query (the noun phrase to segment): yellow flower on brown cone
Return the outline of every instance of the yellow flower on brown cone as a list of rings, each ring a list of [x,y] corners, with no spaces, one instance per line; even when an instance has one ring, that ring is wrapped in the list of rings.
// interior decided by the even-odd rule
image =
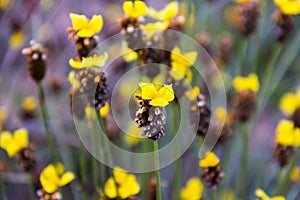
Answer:
[[[203,168],[213,167],[217,166],[220,162],[220,161],[216,154],[212,152],[208,152],[204,158],[200,159],[199,164],[200,167]]]
[[[143,1],[137,0],[133,1],[124,1],[123,6],[123,10],[124,12],[128,17],[136,19],[137,18],[141,16],[145,16],[147,14],[148,10],[147,6],[146,5]]]

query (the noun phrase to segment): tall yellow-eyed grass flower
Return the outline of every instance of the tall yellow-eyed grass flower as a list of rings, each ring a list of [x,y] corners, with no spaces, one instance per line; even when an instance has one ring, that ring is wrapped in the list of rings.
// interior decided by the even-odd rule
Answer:
[[[190,90],[186,91],[185,96],[189,99],[190,103],[190,113],[189,115],[190,121],[199,136],[205,136],[208,130],[209,125],[210,123],[211,115],[211,111],[207,105],[206,103],[206,99],[204,95],[200,93],[200,91],[199,87],[195,87]],[[199,119],[199,121],[195,121],[195,119]]]
[[[261,199],[259,200],[284,200],[287,199],[283,196],[280,196],[270,197],[261,189],[257,189],[255,192],[255,195],[259,198]]]
[[[202,195],[204,188],[202,181],[199,178],[195,177],[191,177],[187,182],[185,187],[181,190],[180,195],[180,199],[183,200],[200,200],[202,197]]]
[[[141,189],[139,184],[136,179],[136,177],[134,174],[130,174],[120,167],[114,167],[113,172],[114,178],[110,177],[106,182],[104,186],[104,191],[105,195],[111,199],[119,198],[123,199],[127,199],[139,193]],[[115,178],[116,184],[114,181]]]
[[[199,165],[203,170],[203,174],[202,172],[201,178],[204,180],[207,187],[217,187],[223,179],[224,175],[221,168],[220,160],[216,154],[212,152],[208,152],[205,156],[204,158],[200,159],[199,164]]]
[[[51,164],[45,167],[41,173],[40,176],[40,180],[43,190],[49,194],[51,194],[59,190],[59,188],[64,186],[68,184],[75,179],[75,175],[73,172],[69,171],[65,171],[65,168],[63,164],[59,163],[57,164]]]
[[[89,20],[85,15],[81,15],[73,13],[70,13],[69,17],[70,17],[72,23],[73,29],[76,33],[78,37],[87,38],[91,37],[101,31],[101,30],[103,26],[103,19],[101,15],[93,15],[93,17]]]
[[[235,90],[236,90],[238,94],[236,102],[236,117],[241,121],[247,121],[250,117],[256,106],[257,96],[256,94],[260,87],[258,76],[254,74],[250,74],[250,75],[246,77],[238,76],[234,78],[233,82],[233,86]]]
[[[147,15],[148,11],[148,9],[146,5],[143,1],[137,0],[133,0],[135,1],[124,1],[123,6],[123,10],[126,15],[130,18],[137,19],[138,17]]]

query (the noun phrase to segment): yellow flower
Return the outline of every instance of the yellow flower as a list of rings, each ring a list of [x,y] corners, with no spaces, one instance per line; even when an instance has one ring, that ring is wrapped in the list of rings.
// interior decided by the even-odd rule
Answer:
[[[255,195],[261,199],[262,200],[285,200],[285,197],[282,196],[270,197],[261,189],[257,189],[255,192]]]
[[[234,1],[241,4],[242,3],[247,3],[253,1],[251,0],[236,0]]]
[[[4,108],[2,107],[0,107],[0,125],[1,123],[2,125],[3,121],[4,123],[7,118],[7,114]]]
[[[69,71],[68,79],[70,83],[72,86],[73,87],[76,89],[80,88],[80,80],[79,82],[76,78],[76,73],[75,71],[71,71],[70,73]]]
[[[16,31],[11,35],[9,42],[9,46],[14,49],[17,49],[21,47],[24,43],[25,38],[24,33],[20,30]]]
[[[137,18],[141,16],[145,16],[147,14],[148,10],[148,9],[146,5],[143,1],[137,0],[133,1],[125,1],[123,4],[123,10],[124,12],[128,17],[136,19]]]
[[[276,129],[276,142],[282,145],[289,146],[294,146],[296,141],[295,140],[295,134],[294,123],[291,121],[285,120],[281,120],[278,124],[277,128]]]
[[[5,10],[10,4],[11,3],[10,0],[0,0],[0,11]]]
[[[248,90],[253,92],[257,92],[259,90],[260,84],[259,86],[259,81],[257,75],[253,74],[250,74],[248,77],[244,77],[238,76],[233,80],[233,87],[234,87],[236,91],[243,91]]]
[[[178,2],[177,1],[173,1],[168,4],[161,10],[159,11],[154,10],[156,9],[150,8],[149,9],[149,16],[155,19],[160,20],[169,21],[178,14],[179,6]]]
[[[137,59],[138,57],[138,53],[134,51],[127,46],[127,44],[123,43],[122,48],[122,52],[123,58],[127,63],[128,61],[128,63],[133,61]]]
[[[217,166],[220,162],[219,157],[218,159],[217,155],[212,152],[208,152],[204,158],[200,159],[199,164],[200,167],[204,168],[213,167]]]
[[[59,163],[55,165],[51,164],[44,168],[40,176],[40,181],[43,188],[47,193],[52,193],[56,191],[57,191],[58,188],[63,186],[69,183],[73,180],[75,179],[75,177],[74,173],[70,172],[71,171],[65,172],[64,166],[60,163]]]
[[[103,26],[103,20],[101,15],[94,15],[90,21],[86,16],[82,15],[79,15],[74,13],[70,13],[70,15],[69,15],[71,19],[73,27],[73,29],[77,31],[77,36],[79,37],[83,37],[87,38],[91,37],[95,34],[101,31],[101,30]]]
[[[225,121],[227,113],[225,108],[223,107],[217,107],[214,113],[214,115],[216,119],[216,120],[220,122]]]
[[[296,182],[300,179],[300,167],[299,166],[295,166],[292,170],[290,176],[291,181]]]
[[[193,89],[186,92],[185,94],[187,98],[191,101],[196,101],[197,97],[200,93],[200,91],[199,87],[194,87]]]
[[[108,55],[109,54],[105,53],[102,55],[98,56],[96,55],[85,58],[84,56],[82,59],[82,61],[76,61],[72,59],[69,60],[69,65],[74,68],[79,69],[85,68],[98,67],[104,66],[107,59],[108,59]]]
[[[29,96],[27,97],[23,100],[22,105],[23,109],[27,111],[35,111],[37,107],[37,103],[36,98],[32,96]]]
[[[281,10],[283,14],[288,15],[296,15],[300,13],[300,1],[298,0],[274,0],[274,2],[279,9]]]
[[[181,190],[180,194],[181,198],[181,200],[200,200],[202,197],[202,193],[204,188],[203,184],[200,179],[196,177],[193,177],[189,179],[185,187]]]
[[[103,117],[107,115],[110,109],[110,105],[107,103],[106,102],[104,106],[100,108],[100,112],[99,110],[101,116]]]
[[[165,22],[157,22],[155,23],[149,23],[145,25],[140,25],[141,28],[146,35],[150,38],[157,32],[161,30],[165,30],[168,26],[169,25]]]
[[[189,67],[195,64],[197,58],[197,54],[198,55],[196,51],[194,51],[186,53],[183,54],[180,49],[179,47],[176,47],[172,50],[171,55],[172,65],[171,76],[176,80],[180,80],[189,73]]]
[[[140,135],[142,131],[142,129],[138,127],[137,123],[136,123],[132,121],[129,125],[129,126],[124,137],[125,140],[127,144],[129,144],[131,146],[135,146],[140,142],[142,138],[146,138]]]
[[[165,85],[161,86],[160,84],[146,83],[140,83],[139,85],[141,89],[141,93],[142,99],[148,100],[152,100],[150,101],[150,105],[155,106],[167,106],[174,98],[174,92],[172,86],[173,85]]]
[[[300,94],[297,92],[296,94],[292,93],[287,93],[282,97],[281,97],[279,105],[280,110],[286,115],[292,115],[299,107],[300,109]]]
[[[104,187],[104,191],[105,195],[111,199],[117,198],[117,193],[121,199],[126,199],[133,195],[139,194],[140,190],[140,186],[137,181],[135,175],[131,174],[129,174],[123,169],[119,167],[115,167],[113,171],[115,179],[117,184],[117,189],[113,178],[111,177],[108,179]],[[118,189],[118,194],[117,192]]]
[[[0,147],[4,149],[8,154],[9,157],[13,157],[14,156],[21,150],[27,147],[28,145],[28,133],[26,129],[22,128],[15,131],[14,131],[13,135],[12,133],[8,131],[4,131],[0,133]]]

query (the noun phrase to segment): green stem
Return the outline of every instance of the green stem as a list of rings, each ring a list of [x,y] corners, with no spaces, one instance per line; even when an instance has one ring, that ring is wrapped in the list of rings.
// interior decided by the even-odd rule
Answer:
[[[82,143],[80,143],[79,156],[80,173],[82,184],[82,198],[85,200],[87,199],[87,191],[86,193],[87,180],[86,171],[87,173],[86,164],[86,160],[85,156],[84,147]]]
[[[57,158],[54,148],[54,141],[52,137],[52,133],[50,132],[49,125],[49,117],[45,101],[45,97],[43,88],[40,82],[38,82],[36,83],[38,92],[39,100],[40,105],[42,114],[43,121],[46,133],[46,138],[50,153],[50,155],[52,163],[56,163],[58,161]]]
[[[7,196],[6,189],[4,181],[2,177],[2,172],[0,169],[0,181],[1,195],[3,200],[7,200],[8,199]]]
[[[92,169],[93,179],[92,177],[94,187],[97,188],[98,184],[98,180],[99,176],[98,171],[98,160],[97,162],[96,158],[92,157],[91,160],[92,158]],[[89,121],[88,124],[88,126],[91,132],[92,139],[91,143],[92,147],[92,151],[95,153],[97,152],[96,147],[97,149],[97,138],[95,129],[94,125],[92,121]]]
[[[160,200],[162,199],[162,197],[161,185],[160,174],[159,167],[159,163],[158,146],[158,142],[156,139],[154,142],[153,140],[154,150],[154,160],[156,171],[155,170],[156,180],[156,194],[157,198],[155,199]]]
[[[260,92],[258,98],[258,111],[261,112],[263,108],[264,108],[270,97],[273,92],[269,89],[271,85],[270,82],[273,76],[274,71],[276,63],[281,52],[283,46],[281,44],[277,44],[273,50],[271,56],[271,57],[266,67],[263,78],[260,80],[262,80],[262,84]]]
[[[112,164],[112,158],[111,153],[108,148],[106,143],[105,142],[101,143],[103,144],[104,155],[107,155],[108,163]],[[105,130],[105,127],[103,119],[98,110],[96,110],[96,112],[97,120],[99,124],[101,129],[104,130]],[[115,199],[120,199],[119,191],[117,182],[113,172],[113,169],[109,167],[110,172],[115,184],[116,192],[117,194],[117,198]]]
[[[237,75],[243,75],[244,66],[245,64],[245,60],[247,52],[248,44],[249,43],[248,40],[249,42],[248,38],[243,38],[241,41],[240,47],[239,62],[239,74]]]
[[[35,188],[33,182],[34,181],[33,176],[31,173],[27,173],[28,181],[29,189],[30,191],[30,195],[31,199],[36,199],[35,190]]]

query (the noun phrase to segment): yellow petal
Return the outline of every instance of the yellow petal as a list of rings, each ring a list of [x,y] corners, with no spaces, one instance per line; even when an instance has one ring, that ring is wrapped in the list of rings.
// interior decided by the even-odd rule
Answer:
[[[297,182],[299,180],[300,176],[300,167],[299,166],[295,166],[292,171],[290,175],[290,179],[294,182]]]
[[[189,179],[185,187],[181,190],[180,194],[181,200],[200,200],[202,197],[202,193],[204,188],[203,184],[200,179],[196,177],[193,177]]]
[[[255,192],[255,195],[263,200],[270,200],[269,196],[261,189],[257,189]]]
[[[9,41],[9,44],[11,48],[16,49],[20,48],[24,43],[25,38],[24,33],[20,30],[21,31],[17,31],[12,34]]]
[[[138,18],[139,16],[143,16],[147,14],[148,10],[146,4],[142,1],[137,0],[133,2],[131,1],[125,1],[123,4],[123,9],[125,14],[129,17],[134,18]]]
[[[187,98],[191,101],[195,101],[197,97],[200,93],[200,91],[199,87],[194,87],[193,89],[186,92],[185,94]]]
[[[80,86],[81,85],[79,81],[77,80],[76,79],[76,75],[75,71],[71,71],[68,76],[68,79],[71,85],[76,89],[78,89]]]
[[[204,158],[199,161],[199,163],[200,167],[204,168],[213,167],[217,166],[220,162],[219,158],[212,152],[208,152]]]
[[[36,98],[32,96],[28,96],[30,97],[27,97],[23,100],[22,105],[23,109],[27,111],[32,111],[36,110],[37,104]]]
[[[149,9],[149,13],[148,11],[149,16],[155,19],[159,20],[163,20],[168,21],[170,20],[178,14],[179,6],[178,2],[177,1],[173,1],[168,4],[161,10],[159,11],[154,10],[156,9],[150,8]]]
[[[89,24],[89,28],[90,26],[93,30],[95,34],[96,33],[100,32],[103,26],[103,19],[101,15],[94,15],[90,21]]]
[[[58,163],[55,165],[55,169],[58,174],[58,175],[62,175],[65,171],[65,168],[63,164],[62,163]]]
[[[290,15],[296,15],[300,13],[300,2],[298,0],[292,1],[294,0],[274,0],[274,2],[277,6],[281,10],[283,14]]]
[[[78,31],[79,30],[83,28],[87,25],[88,21],[87,17],[83,15],[79,15],[74,13],[70,13],[70,15],[69,16],[72,22],[73,28]]]
[[[126,183],[126,181],[128,174],[125,170],[120,167],[115,167],[113,171],[116,181],[118,184],[123,184],[125,181]]]
[[[278,124],[276,130],[276,142],[283,145],[288,146],[293,146],[294,144],[294,123],[292,121],[286,120],[281,120]]]
[[[138,56],[137,52],[134,51],[127,46],[127,44],[123,44],[122,47],[122,52],[123,58],[127,63],[128,61],[128,63],[133,61],[137,59],[138,57]]]
[[[282,97],[281,97],[279,105],[280,110],[286,115],[292,115],[295,111],[296,109],[300,107],[300,99],[299,97],[292,93],[287,93]]]
[[[93,107],[88,106],[88,107],[85,108],[85,113],[86,117],[88,120],[92,120],[96,118],[95,108]]]
[[[100,115],[103,117],[107,115],[110,109],[110,105],[107,103],[101,108],[100,109]]]
[[[151,99],[156,96],[158,95],[158,92],[155,88],[153,84],[149,83],[140,83],[139,85],[141,89],[141,93],[143,94],[141,94],[143,99],[147,100]]]
[[[217,107],[214,113],[214,115],[217,121],[221,122],[225,121],[227,112],[226,113],[226,109],[222,107]]]
[[[0,133],[0,147],[6,150],[7,150],[7,149],[9,146],[14,145],[13,142],[13,138],[12,134],[8,131],[4,131]]]
[[[138,194],[140,190],[140,187],[136,179],[135,175],[129,174],[127,177],[126,182],[119,187],[119,192],[121,199],[125,199],[130,197],[130,196]]]
[[[90,57],[84,58],[83,56],[82,61],[82,66],[81,66],[82,68],[97,67],[104,66],[106,61],[108,58],[108,54],[105,52],[104,54],[99,56],[95,55]]]
[[[149,104],[153,106],[166,106],[170,103],[168,101],[163,98],[154,98],[156,99],[152,99]]]
[[[115,183],[113,179],[114,178],[109,178],[105,184],[104,189],[104,191],[105,195],[111,199],[113,199],[117,197],[117,192]]]
[[[82,29],[77,32],[77,36],[80,37],[84,38],[88,38],[94,35],[95,33],[95,31],[93,29],[89,28],[84,28]]]
[[[160,97],[166,100],[167,101],[171,101],[173,100],[175,96],[174,97],[174,92],[172,86],[173,85],[164,85],[159,91],[159,93]]]
[[[58,184],[58,186],[63,186],[69,183],[75,179],[75,174],[71,172],[67,172],[63,174]]]
[[[23,129],[19,129],[15,131],[14,132],[14,141],[15,145],[17,145],[19,150],[20,150],[27,147],[28,145],[28,133],[26,129],[22,128]]]
[[[56,191],[58,187],[59,179],[59,178],[56,172],[55,167],[55,166],[51,164],[52,165],[48,165],[42,172],[40,176],[40,181],[43,188],[47,193],[52,193]]]
[[[258,78],[255,74],[251,74],[247,77],[245,77],[237,76],[233,81],[233,86],[236,90],[237,91],[241,91],[248,90],[253,92],[257,92],[258,91],[260,86],[259,87],[259,82]]]
[[[157,32],[163,30],[165,30],[167,28],[168,24],[165,22],[157,22],[155,23],[149,23],[145,25],[142,25],[140,26],[144,33],[150,38]]]
[[[80,69],[82,66],[81,62],[80,61],[76,61],[72,59],[69,60],[69,65],[74,68],[76,69]]]

